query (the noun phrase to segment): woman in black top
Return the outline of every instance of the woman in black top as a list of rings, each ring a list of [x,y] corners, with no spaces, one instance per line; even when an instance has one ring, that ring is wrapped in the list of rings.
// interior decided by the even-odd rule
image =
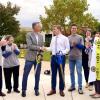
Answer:
[[[90,58],[92,50],[93,49],[91,49],[93,41],[93,38],[91,36],[91,32],[90,31],[86,31],[86,36],[84,40],[85,44],[84,48],[82,52],[82,62],[84,73],[85,78],[86,82],[86,88],[89,88],[90,91],[94,90],[93,89],[93,83],[88,83],[89,72],[90,62],[91,58],[90,60],[91,56]]]

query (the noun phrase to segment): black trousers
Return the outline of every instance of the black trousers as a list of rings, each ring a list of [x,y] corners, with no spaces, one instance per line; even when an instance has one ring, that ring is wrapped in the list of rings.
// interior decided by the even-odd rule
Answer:
[[[89,71],[88,62],[88,60],[84,60],[86,59],[82,60],[82,62],[84,73],[85,79],[88,84]]]
[[[100,94],[100,80],[96,80],[95,85],[95,92],[99,94]]]
[[[0,65],[0,93],[2,90],[2,67]]]
[[[19,66],[15,66],[11,68],[4,68],[4,73],[5,81],[6,89],[11,90],[12,89],[12,85],[11,80],[13,74],[13,84],[14,82],[13,89],[16,90],[18,88],[19,84]]]

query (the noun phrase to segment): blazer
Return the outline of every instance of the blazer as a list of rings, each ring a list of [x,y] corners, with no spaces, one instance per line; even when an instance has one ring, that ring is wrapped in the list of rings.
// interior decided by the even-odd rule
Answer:
[[[34,31],[33,33],[31,32],[32,33],[27,33],[26,37],[27,47],[27,51],[25,59],[29,61],[33,61],[36,60],[36,57],[39,52],[41,52],[40,49],[41,46],[42,48],[44,44],[43,41],[43,36],[42,35],[38,33],[37,36],[38,34],[38,44],[36,38]]]

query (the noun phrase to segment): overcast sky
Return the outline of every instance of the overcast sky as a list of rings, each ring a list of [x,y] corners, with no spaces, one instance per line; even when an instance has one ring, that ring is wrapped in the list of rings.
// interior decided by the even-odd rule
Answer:
[[[20,22],[21,26],[27,27],[31,27],[31,23],[35,21],[38,21],[39,20],[39,16],[42,15],[44,16],[45,14],[44,6],[48,6],[52,4],[52,0],[0,0],[0,2],[6,4],[6,2],[10,1],[14,4],[16,4],[21,7],[21,9],[17,17],[17,18]],[[89,12],[91,12],[95,18],[99,20],[100,22],[100,0],[88,0],[89,5],[90,4],[89,8]]]

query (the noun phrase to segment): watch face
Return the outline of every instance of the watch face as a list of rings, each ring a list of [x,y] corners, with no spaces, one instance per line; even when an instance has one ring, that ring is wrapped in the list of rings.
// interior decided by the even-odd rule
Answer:
[[[96,70],[95,66],[92,66],[91,69],[92,72],[95,72]]]

